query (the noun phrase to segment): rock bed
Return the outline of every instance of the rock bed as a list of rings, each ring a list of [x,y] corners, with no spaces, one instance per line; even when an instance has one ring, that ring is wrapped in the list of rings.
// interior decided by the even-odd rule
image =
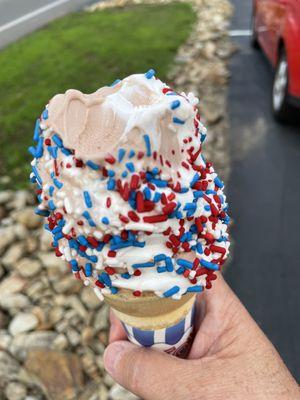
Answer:
[[[93,292],[74,279],[67,266],[52,253],[49,234],[43,230],[41,219],[33,213],[34,197],[30,191],[2,191],[0,195],[0,350],[0,400],[41,400],[45,399],[62,400],[76,399],[81,400],[132,400],[137,398],[117,385],[104,370],[102,356],[107,343],[108,331],[108,309],[104,304],[100,304]],[[170,73],[170,81],[179,90],[192,91],[205,101],[200,104],[203,119],[209,128],[208,140],[205,151],[207,158],[213,161],[225,180],[229,173],[229,161],[227,141],[226,92],[228,77],[227,61],[233,49],[226,32],[232,8],[226,0],[193,0],[192,4],[198,16],[198,21],[187,43],[179,50],[174,68]],[[128,2],[103,2],[92,9],[110,6],[125,6]]]

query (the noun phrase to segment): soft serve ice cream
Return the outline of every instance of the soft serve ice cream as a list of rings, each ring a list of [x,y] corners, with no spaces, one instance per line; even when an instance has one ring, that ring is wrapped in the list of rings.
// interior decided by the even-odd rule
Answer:
[[[57,256],[67,261],[76,277],[83,280],[86,285],[91,285],[100,299],[128,288],[136,298],[149,291],[160,297],[180,298],[186,293],[201,292],[204,287],[209,288],[226,258],[229,246],[227,228],[229,222],[226,199],[223,193],[223,184],[210,163],[205,161],[202,152],[202,145],[207,132],[200,122],[196,106],[198,101],[193,94],[177,93],[154,76],[154,71],[150,70],[145,74],[136,74],[87,95],[75,90],[69,90],[52,98],[36,124],[34,135],[36,146],[29,149],[33,155],[31,181],[36,183],[39,204],[35,212],[48,218],[45,228],[53,234],[53,246]]]

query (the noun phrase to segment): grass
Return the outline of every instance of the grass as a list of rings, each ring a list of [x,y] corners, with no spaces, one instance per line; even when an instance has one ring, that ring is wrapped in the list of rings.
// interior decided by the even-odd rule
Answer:
[[[27,148],[31,143],[34,121],[52,96],[71,88],[75,88],[87,93],[91,92],[131,73],[144,72],[153,67],[160,78],[164,80],[178,48],[187,38],[195,17],[190,5],[183,3],[174,3],[166,5],[143,5],[128,7],[124,9],[109,9],[93,13],[79,12],[60,19],[3,50],[0,55],[0,176],[7,175],[11,178],[10,183],[5,185],[15,189],[27,186],[29,171],[30,156],[27,152]]]

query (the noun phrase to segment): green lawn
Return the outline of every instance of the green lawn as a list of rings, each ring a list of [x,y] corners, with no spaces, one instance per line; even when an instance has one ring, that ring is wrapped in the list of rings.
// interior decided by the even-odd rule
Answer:
[[[179,46],[188,36],[192,25],[195,20],[195,16],[190,6],[181,2],[165,5],[143,5],[128,7],[124,9],[109,9],[93,13],[75,13],[52,23],[45,28],[23,39],[0,52],[0,176],[8,174],[11,178],[10,188],[18,188],[27,186],[29,170],[30,155],[27,154],[27,148],[31,143],[34,121],[52,96],[69,88],[77,88],[86,93],[91,92],[131,73],[144,72],[151,68],[156,69],[158,76],[164,81]]]

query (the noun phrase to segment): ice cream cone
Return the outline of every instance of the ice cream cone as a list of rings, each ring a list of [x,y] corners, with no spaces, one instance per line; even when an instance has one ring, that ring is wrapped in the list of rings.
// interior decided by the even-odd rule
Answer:
[[[105,296],[105,300],[111,307],[116,315],[122,322],[126,331],[129,340],[138,345],[146,347],[154,347],[177,356],[185,358],[189,350],[193,329],[193,308],[195,301],[195,294],[189,294],[182,296],[180,300],[175,300],[168,298],[159,298],[154,294],[149,292],[143,293],[142,297],[134,297],[130,291],[122,291],[117,295]]]

